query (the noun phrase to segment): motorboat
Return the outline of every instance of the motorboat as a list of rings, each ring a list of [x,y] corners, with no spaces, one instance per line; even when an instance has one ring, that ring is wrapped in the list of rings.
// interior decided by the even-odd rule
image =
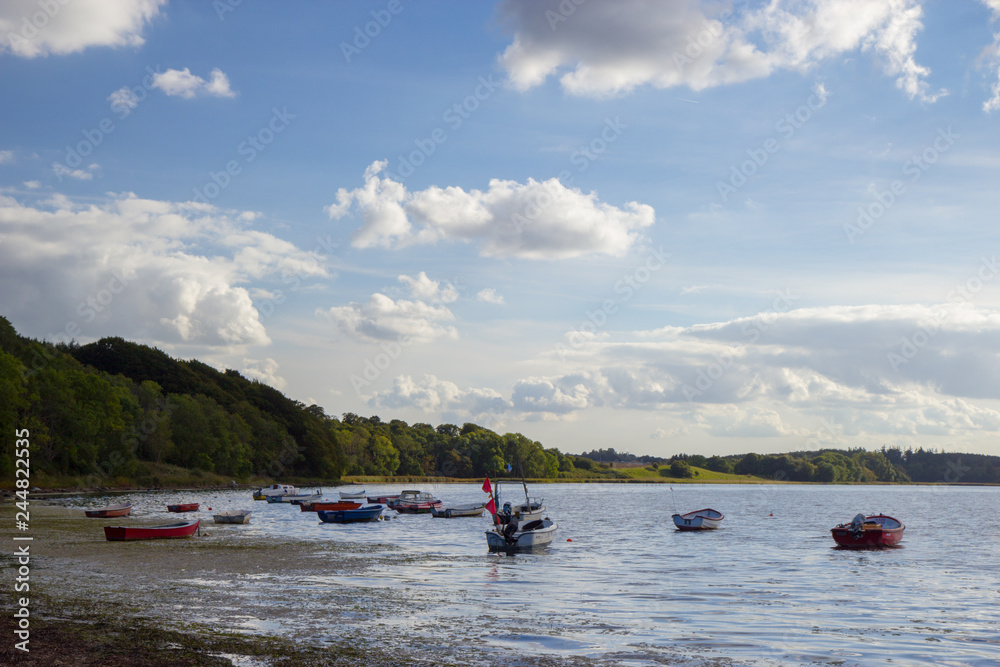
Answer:
[[[716,510],[706,508],[683,514],[673,514],[672,518],[677,530],[684,531],[710,530],[717,529],[724,518],[724,515]]]
[[[430,513],[433,507],[439,507],[443,504],[441,500],[428,493],[415,490],[403,490],[397,499],[388,502],[388,507],[402,513]]]
[[[291,485],[277,483],[265,488],[263,487],[256,490],[253,494],[253,500],[267,500],[268,497],[273,496],[293,495],[298,493],[298,489]]]
[[[312,493],[301,493],[267,496],[265,500],[269,503],[277,503],[300,504],[303,502],[318,501],[322,499],[322,492],[317,491]]]
[[[850,523],[841,524],[831,529],[832,536],[839,547],[850,549],[866,549],[892,547],[897,546],[902,538],[905,527],[902,522],[894,518],[883,514],[871,515],[857,514]]]
[[[541,498],[531,498],[528,493],[526,482],[522,481],[499,480],[495,482],[494,497],[496,505],[501,508],[504,498],[504,488],[512,485],[520,486],[524,496],[524,502],[520,502],[519,498],[511,501],[511,511],[514,518],[521,522],[529,522],[545,517],[546,510]]]
[[[505,534],[506,526],[499,524],[486,531],[486,535],[489,551],[501,553],[523,553],[547,546],[554,540],[557,524],[551,520],[546,518],[533,520],[522,524],[518,524],[516,529],[509,534]]]

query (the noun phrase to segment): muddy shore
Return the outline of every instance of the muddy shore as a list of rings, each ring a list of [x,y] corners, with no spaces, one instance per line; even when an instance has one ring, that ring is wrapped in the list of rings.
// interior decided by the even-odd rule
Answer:
[[[433,614],[433,608],[419,597],[390,589],[363,586],[364,571],[383,558],[405,563],[408,555],[394,551],[391,545],[367,546],[282,539],[246,540],[236,531],[217,530],[207,523],[200,538],[108,543],[101,528],[114,520],[85,519],[80,510],[43,504],[32,502],[29,533],[15,531],[15,506],[7,501],[0,506],[0,532],[7,547],[0,554],[0,565],[6,573],[0,629],[5,639],[0,647],[1,664],[48,665],[238,665],[252,667],[271,665],[531,665],[605,664],[597,662],[498,653],[478,647],[468,636],[449,640],[447,627],[439,643],[398,633],[378,620],[406,606],[414,614]],[[13,536],[30,534],[30,654],[14,649],[14,608],[21,593],[13,592],[17,567]],[[324,586],[320,606],[311,580],[337,580],[333,590]],[[310,611],[321,607],[322,616]]]

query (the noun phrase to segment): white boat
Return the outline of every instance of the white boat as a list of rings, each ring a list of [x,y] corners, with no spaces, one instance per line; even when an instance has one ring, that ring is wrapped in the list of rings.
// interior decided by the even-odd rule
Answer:
[[[236,511],[228,511],[219,513],[213,515],[213,519],[216,524],[245,524],[249,523],[252,512],[249,510],[240,510]]]
[[[270,497],[297,494],[299,489],[291,485],[281,484],[274,484],[269,487],[257,489],[253,494],[253,500],[266,500]]]
[[[509,536],[504,536],[504,526],[499,524],[486,532],[489,552],[519,553],[528,552],[548,545],[554,540],[557,524],[548,518],[531,521],[518,525],[517,529]]]
[[[299,504],[303,502],[310,502],[322,500],[322,492],[315,492],[315,493],[278,495],[274,496],[268,496],[266,499],[268,503],[284,503]]]
[[[361,490],[360,492],[345,492],[343,491],[339,492],[339,497],[342,499],[361,499],[365,498],[365,491]]]
[[[436,506],[431,508],[431,513],[433,517],[442,518],[474,517],[481,516],[485,509],[485,505],[481,504],[471,504],[467,505],[459,505],[447,507],[440,507]]]
[[[707,508],[683,514],[676,514],[672,515],[673,521],[678,530],[684,531],[716,529],[724,518],[723,514],[715,510]]]

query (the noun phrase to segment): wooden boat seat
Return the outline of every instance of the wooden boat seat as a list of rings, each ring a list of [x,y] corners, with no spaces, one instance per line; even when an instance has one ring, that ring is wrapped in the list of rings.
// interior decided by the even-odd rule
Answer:
[[[542,527],[543,523],[542,520],[537,520],[537,519],[524,524],[521,528],[522,532],[531,531]]]

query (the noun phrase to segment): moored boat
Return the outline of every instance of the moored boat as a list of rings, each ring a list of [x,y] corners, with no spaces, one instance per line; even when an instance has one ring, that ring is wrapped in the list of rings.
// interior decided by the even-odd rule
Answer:
[[[346,500],[351,499],[365,499],[365,492],[366,491],[362,490],[358,492],[347,492],[343,491],[339,492],[339,497]]]
[[[515,531],[505,534],[504,525],[498,525],[486,531],[489,552],[518,553],[529,552],[535,549],[546,547],[554,540],[557,524],[551,520],[547,518],[533,520],[517,526]]]
[[[376,521],[379,517],[384,509],[383,505],[369,505],[364,507],[356,509],[340,510],[333,511],[325,510],[321,510],[317,512],[318,516],[323,523],[346,523],[369,522]]]
[[[292,485],[282,484],[274,484],[266,488],[262,487],[256,490],[252,496],[254,500],[267,500],[268,497],[272,496],[293,495],[298,493],[298,489]]]
[[[415,490],[403,490],[397,499],[393,500],[388,503],[388,507],[402,513],[430,513],[433,507],[439,507],[443,505],[441,500],[428,493]]]
[[[723,514],[713,509],[706,508],[683,514],[676,514],[672,515],[673,522],[678,530],[683,531],[710,530],[717,528],[724,518]]]
[[[850,523],[841,524],[831,529],[832,536],[839,547],[850,549],[866,549],[892,547],[897,546],[902,538],[905,527],[902,522],[892,517],[882,514],[866,516],[858,513]]]
[[[103,527],[107,541],[120,541],[186,537],[195,533],[200,525],[200,520],[191,521],[155,526],[140,527],[136,526],[109,526]]]
[[[269,503],[280,503],[299,504],[303,502],[317,501],[322,499],[322,492],[315,492],[313,493],[302,493],[279,495],[272,495],[267,497],[266,500]]]
[[[431,507],[431,513],[433,517],[442,518],[476,517],[482,515],[485,509],[485,505],[481,504],[472,504],[468,505],[459,505],[448,507]]]
[[[245,524],[249,523],[252,512],[249,510],[240,510],[236,511],[228,511],[219,513],[213,515],[213,519],[216,524]]]
[[[371,503],[387,505],[391,501],[397,500],[399,497],[399,493],[394,495],[386,495],[371,497],[367,497],[367,502]]]
[[[348,510],[360,508],[362,504],[360,502],[350,501],[304,501],[299,504],[300,510],[304,512],[331,511]]]
[[[132,507],[131,503],[125,503],[123,504],[111,505],[91,510],[85,510],[85,516],[93,518],[110,518],[130,515]]]
[[[167,506],[167,511],[177,513],[197,511],[199,508],[199,503],[183,503],[179,504],[173,504]]]

